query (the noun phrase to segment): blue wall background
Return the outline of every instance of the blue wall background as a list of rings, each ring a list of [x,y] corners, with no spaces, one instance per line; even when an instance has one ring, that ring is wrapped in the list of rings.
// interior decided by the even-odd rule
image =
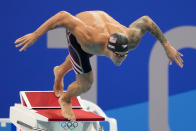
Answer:
[[[1,69],[0,80],[1,85],[0,100],[1,104],[0,113],[0,118],[9,117],[9,107],[20,100],[18,93],[21,90],[52,90],[54,76],[52,71],[54,66],[63,62],[67,54],[67,51],[63,49],[47,49],[46,44],[46,37],[45,35],[38,40],[35,45],[30,48],[25,52],[21,53],[18,52],[13,43],[19,37],[34,31],[42,23],[50,17],[62,10],[68,11],[73,14],[88,10],[101,10],[105,11],[117,20],[123,25],[127,26],[135,20],[144,15],[148,15],[159,25],[163,32],[170,30],[173,28],[186,25],[196,25],[195,8],[196,1],[192,0],[123,0],[119,1],[109,0],[86,0],[82,1],[52,0],[43,1],[37,0],[9,0],[0,2],[1,21],[0,22],[1,28],[0,33],[1,37],[0,52],[0,71]],[[104,57],[98,57],[98,103],[109,115],[118,119],[120,131],[123,131],[126,123],[125,121],[130,121],[134,124],[128,128],[135,130],[148,130],[148,70],[149,58],[151,51],[156,39],[148,33],[147,33],[142,40],[138,48],[134,51],[129,53],[129,55],[121,67],[116,67],[111,61]],[[189,48],[181,50],[184,55],[185,64],[183,69],[181,69],[174,63],[170,68],[169,77],[170,81],[169,86],[170,94],[171,98],[182,94],[181,99],[173,98],[177,101],[186,100],[193,104],[190,106],[171,107],[170,112],[174,111],[190,112],[189,109],[196,107],[194,99],[189,99],[183,95],[196,89],[195,82],[195,76],[196,72],[195,68],[196,64],[195,58],[196,54],[195,50]],[[191,115],[187,115],[185,121],[183,121],[184,117],[178,119],[177,115],[170,114],[170,124],[173,131],[186,131],[184,130],[192,131],[196,129],[191,122],[193,122],[192,118],[196,117],[196,111],[192,110]],[[65,83],[66,87],[73,79],[74,74],[71,72],[65,79],[69,81]],[[182,120],[184,125],[184,128],[179,127]],[[127,112],[124,110],[127,110],[128,115],[122,115]],[[196,98],[193,94],[191,98]],[[129,120],[133,118],[135,119],[133,121]],[[129,112],[130,110],[135,112]],[[126,117],[132,117],[129,119]]]

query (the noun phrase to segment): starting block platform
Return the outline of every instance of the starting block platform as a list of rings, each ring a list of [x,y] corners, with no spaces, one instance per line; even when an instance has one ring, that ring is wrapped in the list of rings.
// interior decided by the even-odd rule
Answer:
[[[72,108],[76,118],[76,121],[72,122],[62,116],[60,106],[58,102],[58,98],[55,95],[53,91],[21,91],[20,93],[20,97],[21,103],[15,105],[10,107],[10,121],[16,126],[18,131],[58,131],[94,131],[103,131],[99,124],[99,121],[108,121],[110,124],[110,131],[117,131],[117,124],[116,120],[112,118],[108,118],[102,110],[96,105],[95,104],[85,100],[82,100],[79,96],[72,99]]]

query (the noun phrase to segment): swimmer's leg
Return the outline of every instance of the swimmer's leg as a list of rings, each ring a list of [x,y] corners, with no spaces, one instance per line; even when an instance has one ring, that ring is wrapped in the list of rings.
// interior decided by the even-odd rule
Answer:
[[[75,121],[76,119],[74,114],[72,110],[72,104],[71,102],[72,98],[78,96],[83,93],[90,89],[91,85],[92,87],[93,79],[93,73],[91,70],[89,73],[79,74],[77,74],[77,80],[71,84],[69,86],[65,94],[64,92],[59,99],[59,103],[61,107],[63,117],[67,118],[68,120]]]
[[[66,58],[65,62],[58,66],[55,66],[53,70],[54,72],[55,79],[53,89],[55,93],[56,96],[59,97],[60,97],[60,96],[63,92],[64,86],[63,79],[65,74],[69,72],[72,68],[72,67],[71,63],[69,59],[69,54]]]

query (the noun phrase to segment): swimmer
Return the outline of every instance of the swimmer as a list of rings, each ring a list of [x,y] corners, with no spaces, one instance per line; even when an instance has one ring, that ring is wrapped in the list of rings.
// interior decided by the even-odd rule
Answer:
[[[67,37],[69,45],[68,50],[69,50],[69,54],[66,59],[61,65],[54,67],[54,76],[55,74],[54,86],[53,88],[56,96],[59,97],[59,103],[61,107],[63,117],[67,118],[72,121],[75,121],[76,119],[72,110],[72,106],[71,101],[72,97],[76,97],[89,90],[93,82],[93,74],[89,59],[93,55],[101,56],[105,56],[112,60],[115,65],[120,66],[122,62],[127,58],[128,52],[135,49],[138,45],[141,39],[146,32],[150,32],[153,36],[159,40],[169,60],[170,66],[174,60],[180,67],[184,67],[183,66],[182,54],[177,51],[170,43],[163,34],[162,32],[155,22],[148,16],[143,16],[129,25],[129,27],[125,27],[105,12],[101,11],[88,11],[82,12],[74,16],[69,13],[65,11],[60,11],[45,22],[37,29],[33,32],[26,35],[20,38],[15,41],[16,47],[22,47],[18,50],[21,52],[24,51],[29,47],[35,43],[40,37],[48,31],[57,27],[62,26],[67,29]],[[64,75],[73,69],[76,74],[76,80],[68,86],[66,93],[63,93],[64,85],[63,83]]]

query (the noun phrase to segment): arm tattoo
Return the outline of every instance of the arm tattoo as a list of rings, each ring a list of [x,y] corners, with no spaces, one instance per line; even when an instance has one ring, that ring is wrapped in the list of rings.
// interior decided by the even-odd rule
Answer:
[[[156,24],[156,23],[149,18],[150,24],[149,32],[157,38],[160,42],[161,43],[163,44],[167,42],[167,40],[160,29]]]
[[[148,31],[160,41],[160,43],[164,44],[164,43],[168,42],[167,40],[160,29],[156,24],[151,18],[147,16],[144,16],[140,18],[133,23],[131,24],[129,28],[130,28],[132,33],[130,33],[129,38],[132,40],[134,40],[134,38],[138,38],[138,40],[140,40],[142,36],[147,32],[145,31]],[[138,33],[133,33],[135,32],[140,32]],[[138,37],[133,37],[136,36]]]

